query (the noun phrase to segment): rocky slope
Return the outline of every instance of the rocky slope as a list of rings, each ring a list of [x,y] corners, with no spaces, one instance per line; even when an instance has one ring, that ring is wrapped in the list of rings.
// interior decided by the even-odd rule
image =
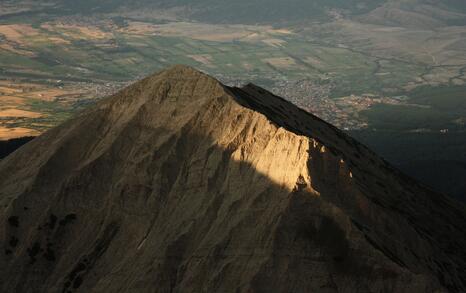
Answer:
[[[143,80],[108,98],[60,126],[40,136],[0,162],[0,243],[3,249],[0,255],[0,292],[464,292],[466,288],[466,214],[465,207],[439,194],[435,194],[400,174],[365,147],[330,125],[254,85],[238,88],[228,88],[206,75],[184,66],[177,66]]]

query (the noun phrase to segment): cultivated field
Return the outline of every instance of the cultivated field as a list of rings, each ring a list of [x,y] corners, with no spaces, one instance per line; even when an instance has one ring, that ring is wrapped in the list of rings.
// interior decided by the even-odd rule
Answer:
[[[331,99],[351,96],[366,97],[372,95],[385,97],[408,96],[420,87],[461,86],[466,85],[466,26],[448,26],[424,29],[365,23],[338,17],[333,22],[275,27],[264,25],[208,24],[147,11],[143,13],[118,16],[95,17],[91,16],[25,17],[0,18],[0,110],[14,109],[39,113],[40,117],[0,117],[0,126],[28,128],[41,131],[61,121],[96,98],[107,95],[124,85],[168,66],[180,63],[194,66],[215,76],[227,83],[237,85],[250,81],[274,90],[301,105],[309,105],[317,96],[323,107],[309,107],[334,113],[333,107],[339,107]],[[354,115],[346,116],[319,114],[338,125],[345,119],[352,119],[373,104],[355,102],[352,106],[344,105],[346,113],[354,111]],[[368,123],[356,120],[348,124],[362,126]],[[455,117],[459,122],[464,117]]]

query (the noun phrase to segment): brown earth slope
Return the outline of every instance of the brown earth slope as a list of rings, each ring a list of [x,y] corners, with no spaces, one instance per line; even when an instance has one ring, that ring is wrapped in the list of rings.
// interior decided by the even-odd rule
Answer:
[[[433,193],[395,171],[368,149],[330,125],[254,85],[238,88],[228,88],[206,75],[184,66],[175,67],[142,80],[35,139],[0,162],[0,292],[448,292],[465,292],[466,276],[466,212],[464,206],[441,195]]]

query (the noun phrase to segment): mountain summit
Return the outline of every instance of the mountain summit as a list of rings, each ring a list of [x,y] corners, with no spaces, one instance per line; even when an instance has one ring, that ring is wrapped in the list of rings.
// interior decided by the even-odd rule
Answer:
[[[30,142],[0,162],[0,292],[466,292],[466,211],[464,206],[440,194],[433,193],[398,172],[368,149],[332,126],[286,101],[254,85],[231,89],[210,77],[189,67],[175,66],[132,85]]]

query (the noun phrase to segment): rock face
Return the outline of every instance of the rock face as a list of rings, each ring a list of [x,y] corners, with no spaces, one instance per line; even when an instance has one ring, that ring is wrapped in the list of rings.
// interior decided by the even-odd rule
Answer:
[[[184,66],[176,66],[139,82],[108,98],[60,126],[40,136],[0,162],[0,292],[466,292],[466,212],[464,206],[424,188],[395,170],[365,147],[327,123],[254,85],[238,88],[228,88],[209,76]]]

